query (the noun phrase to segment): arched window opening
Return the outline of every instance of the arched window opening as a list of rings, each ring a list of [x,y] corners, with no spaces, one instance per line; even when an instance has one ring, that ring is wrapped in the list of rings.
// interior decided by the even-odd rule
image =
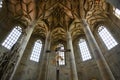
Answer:
[[[3,2],[1,0],[0,2],[0,8],[2,8],[2,6]]]
[[[2,46],[6,47],[7,49],[11,49],[15,43],[16,43],[22,32],[22,28],[20,26],[16,26],[11,32],[2,44]]]
[[[118,44],[111,34],[110,33],[104,26],[100,26],[98,29],[98,32],[104,43],[107,47],[108,49],[109,50],[114,47]]]
[[[59,60],[59,65],[65,65],[65,56],[64,49],[64,45],[63,44],[59,44],[58,47],[60,47],[60,51],[58,51],[59,53],[59,57],[60,55]]]
[[[40,55],[42,46],[42,44],[41,40],[37,40],[34,45],[30,59],[31,60],[37,62],[39,62]]]
[[[85,39],[80,39],[79,46],[82,58],[83,61],[86,61],[92,58],[90,54],[90,51],[89,50],[86,42]]]
[[[120,20],[120,10],[116,8],[113,8],[115,16],[117,16]]]

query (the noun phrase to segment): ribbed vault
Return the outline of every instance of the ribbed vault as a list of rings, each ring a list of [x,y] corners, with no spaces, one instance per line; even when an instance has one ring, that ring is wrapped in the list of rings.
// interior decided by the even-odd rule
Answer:
[[[66,33],[64,29],[60,27],[56,28],[52,31],[52,33],[51,40],[54,42],[59,42],[66,41]]]
[[[108,13],[108,4],[103,0],[4,0],[3,4],[3,8],[6,12],[6,14],[8,19],[13,21],[17,21],[27,26],[29,26],[32,22],[37,21],[35,25],[37,26],[35,28],[33,34],[36,35],[40,36],[44,38],[46,37],[46,33],[49,31],[51,31],[51,33],[52,41],[56,42],[57,41],[65,41],[66,39],[66,32],[70,30],[73,40],[77,38],[79,36],[84,35],[84,33],[82,27],[83,27],[81,21],[82,19],[86,19],[87,21],[90,25],[94,25],[97,21],[98,22],[106,20]]]

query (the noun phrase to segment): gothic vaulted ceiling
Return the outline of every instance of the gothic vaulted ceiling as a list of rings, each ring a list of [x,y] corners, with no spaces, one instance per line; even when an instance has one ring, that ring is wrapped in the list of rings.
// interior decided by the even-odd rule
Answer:
[[[71,31],[72,38],[75,39],[79,36],[82,35],[84,35],[84,33],[80,24],[82,19],[86,19],[89,24],[91,25],[95,23],[95,22],[102,21],[107,17],[108,6],[105,2],[104,0],[4,0],[3,5],[3,7],[6,11],[7,16],[10,20],[17,21],[26,25],[27,26],[29,25],[35,21],[37,21],[36,24],[36,28],[35,26],[34,33],[32,34],[39,35],[45,38],[47,32],[50,31],[52,32],[52,36],[51,36],[55,41],[64,40],[65,40],[66,36],[66,31]]]

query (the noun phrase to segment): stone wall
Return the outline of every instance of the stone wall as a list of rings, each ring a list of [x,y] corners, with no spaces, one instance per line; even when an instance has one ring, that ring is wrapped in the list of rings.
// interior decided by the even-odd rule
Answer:
[[[59,68],[59,80],[72,80],[71,69],[70,64],[71,66],[70,61],[70,56],[69,52],[66,52],[65,55],[65,65],[61,65]],[[53,52],[54,53],[49,53],[48,65],[48,69],[47,78],[48,76],[47,80],[56,80],[56,68],[57,68],[54,62],[53,64],[52,61],[55,59],[56,53]],[[51,48],[51,50],[53,51],[55,50]],[[52,47],[54,45],[50,46]],[[65,49],[66,49],[66,48],[65,47]]]
[[[115,15],[111,14],[110,16],[109,14],[109,17],[107,21],[101,23],[101,22],[97,25],[99,26],[99,24],[101,24],[105,25],[108,30],[118,43],[119,44],[110,50],[108,50],[106,46],[101,39],[98,34],[97,29],[98,27],[96,27],[93,32],[96,40],[101,49],[104,56],[108,64],[109,65],[112,72],[116,80],[120,80],[120,57],[119,59],[120,55],[120,34],[119,36],[120,32],[120,21]],[[89,46],[89,43],[88,46],[92,56],[92,59],[87,61],[82,61],[82,60],[79,47],[78,42],[75,42],[74,45],[75,56],[76,62],[77,67],[78,75],[79,80],[91,80],[95,78],[97,80],[101,80],[101,78],[100,73],[95,60],[92,54],[91,49]]]
[[[13,78],[13,80],[37,80],[37,79],[39,75],[40,70],[39,72],[40,67],[40,64],[41,60],[38,62],[31,61],[30,58],[35,41],[39,38],[31,37],[25,50],[22,58],[16,72]]]
[[[78,43],[74,44],[74,50],[76,62],[77,69],[78,75],[78,80],[90,80],[94,79],[98,80],[102,80],[100,74],[99,70],[98,69],[97,65],[95,61],[91,51],[89,47],[89,49],[92,57],[92,59],[86,61],[82,61],[81,53],[79,47]]]
[[[11,29],[6,27],[8,25],[2,25],[5,23],[0,23],[0,36],[1,34],[0,39],[0,53],[2,53],[9,51],[10,50],[6,49],[3,45],[2,47],[2,44],[11,31]],[[0,54],[0,55],[1,55],[2,54]]]
[[[101,39],[97,33],[98,32],[94,32],[94,35],[97,41],[98,45],[99,45],[106,60],[114,76],[116,80],[120,80],[120,57],[119,59],[120,55],[120,20],[114,15],[109,15],[111,16],[107,19],[109,20],[102,24],[105,25],[108,30],[117,42],[119,44],[117,45],[111,49],[109,51],[106,46]]]

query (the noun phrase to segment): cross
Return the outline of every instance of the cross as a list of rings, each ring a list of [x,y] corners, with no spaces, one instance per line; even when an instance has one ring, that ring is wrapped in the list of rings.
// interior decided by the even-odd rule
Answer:
[[[72,50],[68,49],[65,50],[60,48],[62,47],[60,46],[56,48],[55,51],[46,50],[48,51],[45,52],[49,53],[54,52],[56,53],[55,59],[56,65],[56,80],[59,80],[59,59],[63,60],[62,59],[61,55],[60,57],[59,55],[59,51],[62,52],[70,52]]]

